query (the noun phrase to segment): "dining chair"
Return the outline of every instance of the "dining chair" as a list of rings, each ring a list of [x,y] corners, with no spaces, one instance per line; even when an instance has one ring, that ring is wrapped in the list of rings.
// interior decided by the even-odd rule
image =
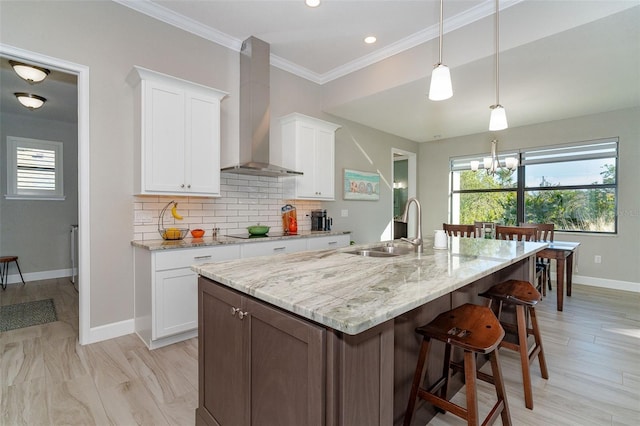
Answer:
[[[517,227],[518,226],[496,226],[496,239],[519,241],[537,241],[538,229],[536,226]],[[546,296],[545,285],[546,276],[545,271],[545,266],[539,265],[537,259],[535,273],[537,283],[536,288],[543,293],[543,296]]]
[[[475,235],[480,238],[496,238],[495,232],[496,224],[497,223],[491,222],[474,221]],[[487,231],[489,231],[490,236],[486,237]]]
[[[554,231],[555,225],[552,223],[527,223],[521,222],[520,225],[522,227],[537,227],[537,241],[544,242],[554,242]],[[551,263],[550,259],[544,258],[538,258],[536,263],[543,265],[545,269],[545,278],[549,290],[552,290],[551,281]],[[543,293],[546,297],[546,289]]]
[[[502,226],[498,225],[496,228],[496,239],[508,240],[521,241],[537,241],[537,228],[535,227]]]
[[[448,236],[457,236],[462,237],[475,238],[476,234],[476,229],[474,225],[469,225],[449,224],[443,223],[443,228]]]

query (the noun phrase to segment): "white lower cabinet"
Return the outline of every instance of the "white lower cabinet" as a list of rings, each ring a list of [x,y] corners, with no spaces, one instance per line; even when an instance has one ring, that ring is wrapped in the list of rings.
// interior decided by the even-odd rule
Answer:
[[[151,251],[144,248],[134,247],[135,283],[135,331],[150,349],[156,348],[197,336],[197,274],[190,269],[191,265],[240,258],[240,245],[222,245],[205,247]]]
[[[151,250],[134,246],[135,312],[134,317],[135,331],[150,349],[154,349],[197,336],[198,329],[197,284],[198,278],[196,273],[192,271],[191,265],[227,260],[322,249],[345,247],[349,245],[350,234],[341,235],[280,240],[190,248],[160,250]]]

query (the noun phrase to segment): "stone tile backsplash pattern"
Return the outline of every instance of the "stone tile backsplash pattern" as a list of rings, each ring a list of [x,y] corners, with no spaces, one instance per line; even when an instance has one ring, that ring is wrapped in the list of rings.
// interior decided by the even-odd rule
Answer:
[[[183,227],[187,226],[191,229],[200,228],[206,231],[204,238],[211,238],[213,227],[220,228],[220,235],[244,233],[247,226],[259,224],[271,226],[274,231],[282,231],[281,207],[286,204],[292,204],[297,208],[298,227],[299,231],[307,231],[311,229],[310,210],[323,208],[320,201],[285,200],[283,196],[282,181],[278,178],[255,176],[249,176],[221,173],[221,198],[177,196],[150,196],[144,195],[134,196],[134,211],[149,211],[153,221],[145,223],[134,221],[133,240],[156,240],[161,238],[157,230],[159,213],[166,204],[172,200],[178,201],[178,211],[185,219],[177,222],[167,210],[165,214],[164,223],[165,227]]]

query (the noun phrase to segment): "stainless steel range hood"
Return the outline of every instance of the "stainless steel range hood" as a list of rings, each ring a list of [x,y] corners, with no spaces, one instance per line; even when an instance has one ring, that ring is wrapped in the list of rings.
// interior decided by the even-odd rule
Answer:
[[[268,43],[254,37],[250,37],[243,42],[240,54],[240,111],[239,148],[239,165],[221,168],[222,172],[253,175],[277,177],[302,175],[303,173],[287,169],[270,163],[269,143],[270,109],[270,47]]]

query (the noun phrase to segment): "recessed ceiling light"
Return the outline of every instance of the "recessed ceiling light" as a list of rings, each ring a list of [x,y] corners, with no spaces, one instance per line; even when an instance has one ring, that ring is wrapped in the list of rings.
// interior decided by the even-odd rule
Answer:
[[[376,42],[377,40],[378,39],[374,36],[367,36],[366,38],[365,36],[364,42],[368,44],[372,44]]]
[[[320,5],[320,0],[305,0],[305,4],[310,7],[316,7]]]

